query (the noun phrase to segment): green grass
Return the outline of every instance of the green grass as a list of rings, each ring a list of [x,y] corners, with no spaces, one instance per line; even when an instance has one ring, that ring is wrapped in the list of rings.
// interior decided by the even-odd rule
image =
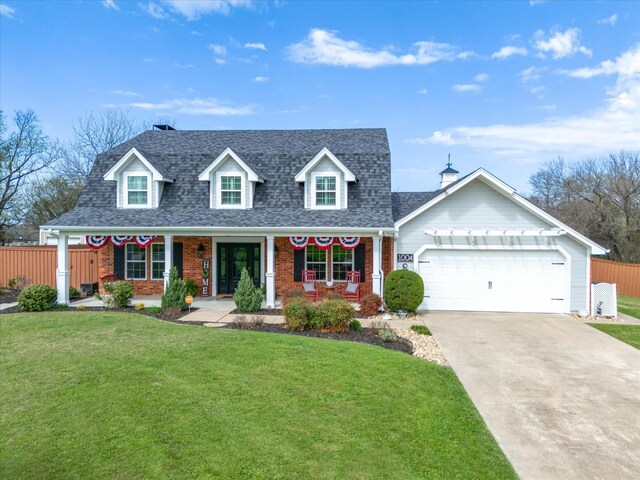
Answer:
[[[622,325],[602,324],[592,323],[591,326],[620,340],[640,350],[640,325]]]
[[[632,297],[628,296],[618,295],[617,299],[618,303],[618,310],[621,312],[634,317],[640,319],[640,297]]]
[[[451,370],[397,352],[361,344],[293,336],[170,324],[132,313],[58,312],[41,314],[0,315],[0,478],[97,479],[239,478],[298,479],[432,479],[515,478],[515,474]]]
[[[418,324],[410,326],[411,330],[419,334],[431,336],[429,335],[432,335],[429,329],[425,325],[421,325]]]

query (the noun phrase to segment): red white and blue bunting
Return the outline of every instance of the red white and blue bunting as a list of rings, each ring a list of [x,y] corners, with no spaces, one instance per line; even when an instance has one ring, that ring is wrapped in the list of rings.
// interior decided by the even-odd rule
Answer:
[[[336,241],[340,244],[342,248],[349,250],[355,249],[360,243],[362,237],[336,237],[312,237],[293,236],[288,238],[294,249],[301,250],[310,244],[315,244],[320,250],[328,250]]]
[[[111,239],[113,244],[118,247],[121,247],[132,240],[134,236],[128,235],[113,235]]]
[[[86,241],[87,243],[91,248],[96,250],[101,248],[106,245],[110,238],[109,236],[86,236]]]
[[[157,236],[143,235],[139,235],[135,237],[135,241],[137,245],[143,248],[149,245],[155,241],[158,237]]]

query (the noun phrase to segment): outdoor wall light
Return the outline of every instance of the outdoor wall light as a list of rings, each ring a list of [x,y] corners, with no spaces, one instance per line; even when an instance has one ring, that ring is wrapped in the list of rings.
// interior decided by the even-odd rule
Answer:
[[[201,243],[200,243],[197,249],[197,257],[199,258],[203,258],[204,256],[205,248],[203,244]]]

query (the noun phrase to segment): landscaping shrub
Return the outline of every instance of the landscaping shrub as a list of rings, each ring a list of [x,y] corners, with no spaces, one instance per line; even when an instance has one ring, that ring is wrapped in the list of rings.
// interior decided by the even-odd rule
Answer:
[[[165,308],[162,312],[169,317],[174,318],[176,318],[180,316],[183,309],[179,306],[172,306]]]
[[[17,289],[15,290],[21,291],[27,287],[31,282],[29,278],[24,275],[19,275],[16,277],[8,280],[7,284],[8,288],[13,289]]]
[[[129,306],[130,301],[133,297],[134,293],[133,286],[130,282],[123,281],[113,282],[113,288],[112,292],[113,298],[113,302],[117,307],[122,308]]]
[[[185,296],[191,296],[195,297],[198,293],[198,287],[196,281],[193,279],[186,279],[184,282],[184,290]]]
[[[161,308],[164,310],[174,307],[184,310],[188,309],[188,305],[184,300],[185,296],[184,289],[184,282],[180,279],[178,271],[176,267],[173,267],[170,271],[169,279],[166,291],[161,298]]]
[[[70,286],[69,289],[69,297],[70,299],[74,299],[81,298],[82,296],[81,292],[76,288],[72,286]]]
[[[39,284],[35,284],[26,287],[22,290],[18,298],[18,303],[21,310],[26,311],[42,311],[49,310],[56,306],[57,296],[57,290],[47,285]]]
[[[370,332],[374,335],[378,335],[378,334],[382,329],[387,328],[388,328],[388,324],[384,323],[380,320],[375,320],[370,322],[369,328]]]
[[[151,307],[146,307],[145,310],[150,313],[156,315],[162,312],[162,308],[161,307],[153,306],[149,306]]]
[[[310,323],[313,328],[324,329],[328,328],[334,331],[347,331],[349,323],[355,316],[355,310],[351,304],[344,300],[338,300],[324,299],[316,305]]]
[[[384,341],[385,342],[393,342],[397,340],[397,334],[392,330],[388,328],[384,328],[378,332],[378,337]]]
[[[300,298],[304,297],[304,291],[298,288],[290,288],[285,291],[282,296],[282,303],[283,307],[286,305],[288,301],[294,298]]]
[[[287,302],[284,308],[284,313],[286,321],[286,325],[289,330],[303,330],[307,327],[310,315],[313,305],[309,299],[302,297],[294,297]]]
[[[87,305],[82,304],[77,306],[77,309],[81,311],[87,310]]]
[[[422,325],[413,325],[409,328],[411,328],[411,330],[419,334],[426,335],[432,335],[430,331],[426,326]]]
[[[385,301],[389,309],[394,312],[401,310],[408,312],[414,313],[422,302],[424,297],[424,286],[422,278],[415,272],[403,269],[390,272],[387,276],[384,283]]]
[[[137,303],[134,308],[136,311],[140,311],[145,309],[145,307],[144,303]]]
[[[239,312],[255,312],[260,310],[262,305],[263,296],[261,288],[256,287],[246,268],[243,268],[240,280],[234,294],[234,301]]]
[[[357,332],[362,330],[362,327],[361,322],[355,319],[350,321],[348,327],[350,331],[354,331]]]
[[[343,296],[341,294],[337,293],[327,293],[323,298],[323,300],[344,300]]]
[[[380,312],[379,310],[383,303],[381,298],[379,295],[371,293],[365,296],[361,299],[360,306],[360,313],[363,315],[368,317],[373,316],[377,316]]]

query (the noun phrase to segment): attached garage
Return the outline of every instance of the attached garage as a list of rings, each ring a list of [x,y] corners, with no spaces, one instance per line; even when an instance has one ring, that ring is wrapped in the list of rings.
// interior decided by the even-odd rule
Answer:
[[[568,300],[567,281],[568,264],[566,258],[558,250],[524,250],[520,251],[488,250],[428,250],[421,255],[418,261],[418,272],[425,283],[425,297],[420,309],[431,310],[454,310],[510,312],[538,312],[561,313],[567,311],[566,301]]]
[[[514,189],[481,168],[459,180],[450,165],[441,175],[441,188],[433,192],[393,192],[392,199],[396,238],[394,245],[395,267],[414,270],[422,277],[425,285],[425,296],[421,308],[428,310],[566,313],[589,308],[590,255],[604,255],[606,250],[546,213],[516,193]]]

